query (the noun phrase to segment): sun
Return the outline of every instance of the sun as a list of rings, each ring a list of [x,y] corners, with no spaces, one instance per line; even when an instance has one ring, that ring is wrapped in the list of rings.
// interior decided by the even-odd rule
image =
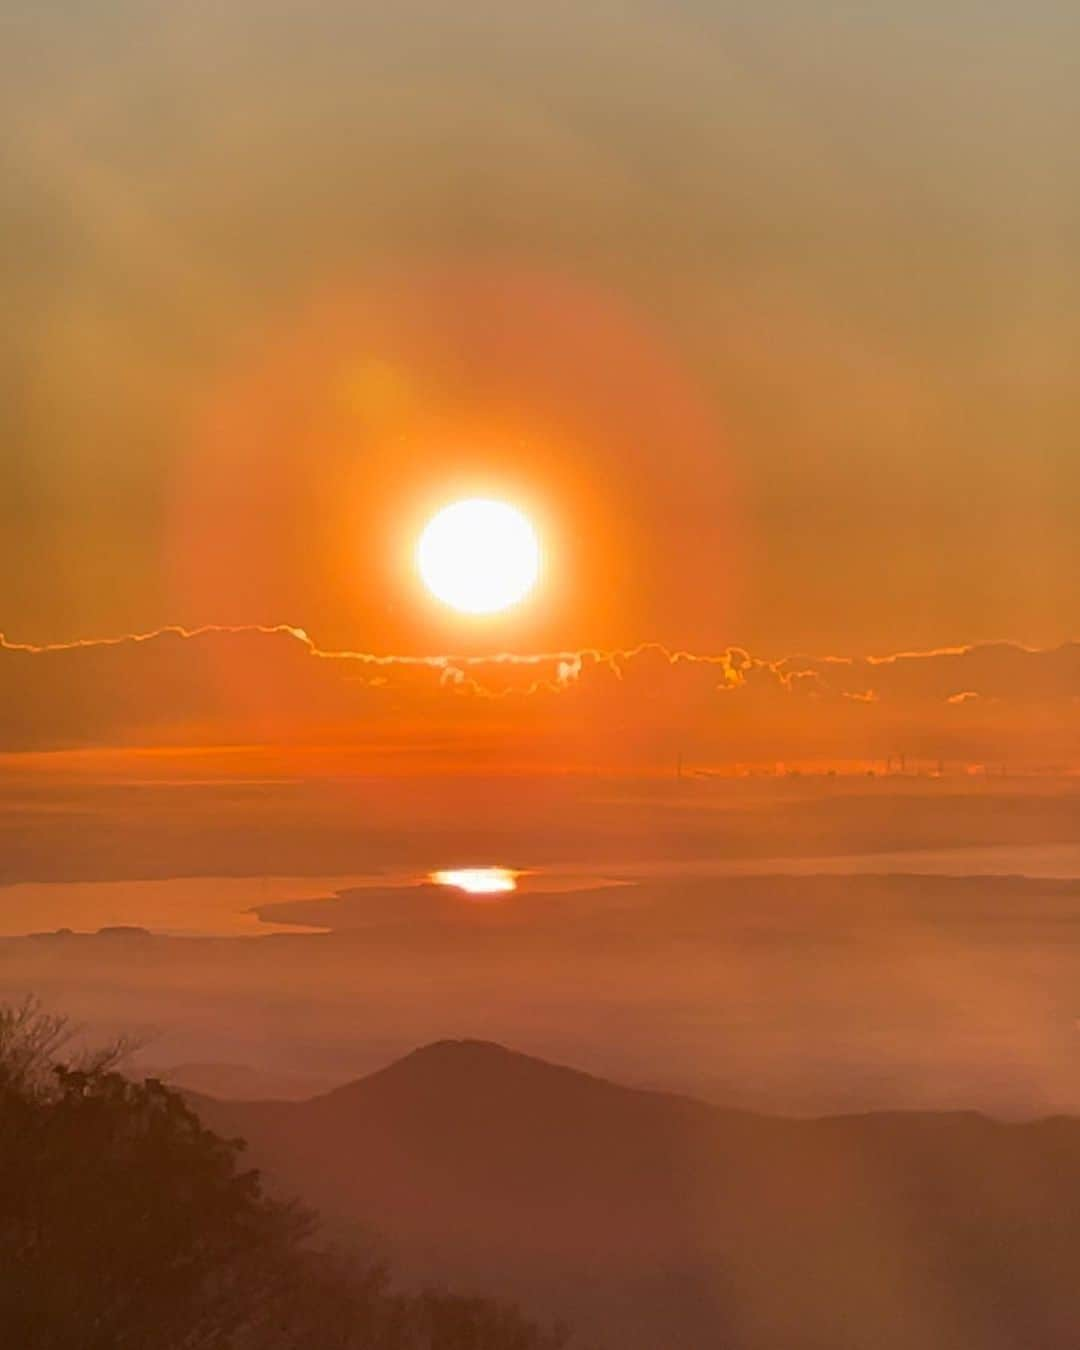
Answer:
[[[456,501],[439,511],[426,525],[417,544],[416,563],[425,586],[439,600],[462,613],[481,615],[499,612],[521,601],[533,588],[539,576],[541,557],[537,535],[526,516],[508,503],[486,498],[473,498]]]

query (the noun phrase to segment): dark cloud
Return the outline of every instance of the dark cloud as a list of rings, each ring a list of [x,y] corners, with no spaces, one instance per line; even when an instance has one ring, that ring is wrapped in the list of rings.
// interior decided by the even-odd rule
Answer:
[[[1080,643],[1039,651],[1008,643],[872,658],[788,658],[772,662],[735,648],[715,654],[677,653],[652,644],[629,650],[419,657],[323,651],[301,630],[284,627],[183,630],[58,646],[0,645],[0,748],[10,752],[98,746],[366,745],[375,753],[466,755],[486,747],[508,765],[638,764],[682,751],[699,766],[761,761],[870,758],[895,753],[1063,764],[1075,759],[1080,721]]]

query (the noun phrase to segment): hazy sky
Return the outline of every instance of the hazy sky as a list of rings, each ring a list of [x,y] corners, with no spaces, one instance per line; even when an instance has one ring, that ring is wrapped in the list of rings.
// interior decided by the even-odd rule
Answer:
[[[706,652],[743,642],[764,655],[886,652],[1001,637],[1047,646],[1077,634],[1080,403],[1071,359],[1080,339],[1080,179],[1076,171],[1078,12],[1072,4],[880,3],[543,3],[321,0],[209,3],[0,2],[0,110],[6,311],[0,350],[2,632],[32,643],[205,623],[303,625],[322,646],[384,651],[632,645],[647,638]],[[552,554],[549,584],[536,602],[480,633],[453,623],[418,596],[406,560],[427,508],[472,487],[507,493],[534,512]]]

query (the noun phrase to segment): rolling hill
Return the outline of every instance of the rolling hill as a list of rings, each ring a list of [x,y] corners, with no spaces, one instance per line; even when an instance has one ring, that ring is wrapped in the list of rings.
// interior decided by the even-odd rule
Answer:
[[[1080,1336],[1080,1123],[1064,1118],[1010,1125],[973,1114],[874,1114],[805,1121],[723,1110],[687,1098],[631,1089],[481,1042],[446,1041],[426,1047],[359,1081],[305,1102],[196,1102],[211,1127],[249,1140],[251,1158],[280,1187],[320,1209],[331,1223],[360,1225],[384,1236],[397,1267],[413,1278],[449,1281],[519,1298],[534,1313],[568,1318],[586,1343],[622,1349],[744,1350],[1075,1350]]]

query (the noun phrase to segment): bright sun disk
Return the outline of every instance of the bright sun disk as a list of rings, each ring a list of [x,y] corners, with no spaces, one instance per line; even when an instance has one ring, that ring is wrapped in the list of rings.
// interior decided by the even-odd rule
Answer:
[[[461,612],[478,615],[498,612],[522,600],[534,587],[540,571],[540,547],[531,523],[517,508],[499,500],[473,498],[457,501],[438,512],[423,529],[417,548],[416,563],[424,584],[437,599]]]

